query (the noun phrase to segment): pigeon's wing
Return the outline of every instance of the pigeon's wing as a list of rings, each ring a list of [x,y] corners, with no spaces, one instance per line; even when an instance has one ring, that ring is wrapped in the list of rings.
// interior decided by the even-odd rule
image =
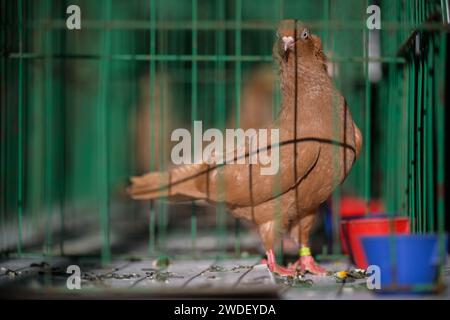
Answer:
[[[280,147],[278,165],[272,162],[272,165],[279,168],[276,174],[263,175],[261,169],[269,167],[259,164],[228,164],[216,170],[212,170],[208,177],[197,180],[197,189],[208,195],[208,199],[214,201],[225,201],[231,206],[254,206],[279,196],[283,194],[294,187],[312,171],[319,158],[320,150],[320,143],[313,141],[303,141],[297,144],[297,157],[294,156],[293,144],[287,144]],[[295,157],[297,160],[297,165],[295,171],[294,164]]]
[[[290,209],[291,205],[295,199],[295,191],[291,189],[276,198],[273,198],[254,206],[245,206],[232,208],[231,212],[236,218],[240,218],[245,219],[259,225],[278,219],[279,225],[280,227],[285,226],[289,223],[288,219],[289,215],[288,213]]]

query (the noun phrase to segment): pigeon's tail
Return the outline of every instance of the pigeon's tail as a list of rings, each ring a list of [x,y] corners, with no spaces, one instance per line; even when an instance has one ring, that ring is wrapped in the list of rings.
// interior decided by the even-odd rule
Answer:
[[[206,175],[208,166],[205,164],[194,164],[181,166],[166,172],[151,172],[139,177],[133,177],[130,179],[132,184],[127,190],[128,194],[134,199],[139,200],[146,200],[164,197],[168,197],[174,200],[201,199],[205,199],[206,195],[202,192],[198,190],[196,180]]]

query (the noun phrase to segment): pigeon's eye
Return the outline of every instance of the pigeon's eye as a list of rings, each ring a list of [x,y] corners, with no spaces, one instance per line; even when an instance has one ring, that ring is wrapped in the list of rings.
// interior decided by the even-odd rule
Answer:
[[[302,33],[301,35],[302,39],[306,40],[307,39],[309,38],[309,32],[306,28]]]

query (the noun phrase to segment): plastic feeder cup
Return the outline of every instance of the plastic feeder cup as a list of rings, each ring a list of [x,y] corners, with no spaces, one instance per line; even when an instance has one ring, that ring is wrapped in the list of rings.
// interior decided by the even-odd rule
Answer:
[[[349,250],[347,246],[347,239],[344,234],[346,230],[345,225],[349,219],[362,218],[366,218],[366,210],[367,208],[365,199],[356,197],[350,197],[349,196],[341,198],[340,208],[341,222],[340,233],[340,237],[342,250],[344,254],[349,254]],[[369,216],[377,215],[381,214],[384,210],[384,206],[381,200],[373,199],[369,202]]]
[[[438,236],[434,235],[396,235],[394,236],[379,236],[363,237],[362,241],[369,264],[379,266],[381,273],[381,290],[386,290],[398,288],[400,290],[411,289],[411,286],[427,286],[428,288],[436,283],[438,271]]]
[[[341,219],[359,217],[365,216],[367,208],[366,200],[362,198],[354,197],[342,197],[340,205],[340,209]],[[381,200],[373,199],[369,203],[368,211],[372,213],[381,213],[385,211],[384,206]]]
[[[358,219],[380,218],[385,218],[386,216],[387,215],[376,212],[369,212],[367,217],[365,215],[357,217],[358,216],[352,217],[343,218],[340,223],[340,234],[341,248],[343,253],[346,254],[350,254],[350,251],[348,247],[349,241],[349,240],[347,232],[348,228],[347,225],[348,221]]]
[[[347,236],[351,256],[354,262],[359,268],[366,269],[368,266],[361,240],[361,237],[368,236],[376,236],[387,235],[391,233],[398,234],[410,234],[409,221],[407,217],[399,217],[391,219],[386,218],[382,218],[372,218],[349,220],[344,226],[346,238]]]

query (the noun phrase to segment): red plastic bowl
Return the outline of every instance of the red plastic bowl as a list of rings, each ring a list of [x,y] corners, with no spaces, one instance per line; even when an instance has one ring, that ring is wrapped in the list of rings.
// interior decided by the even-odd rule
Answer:
[[[360,217],[365,215],[366,211],[366,203],[365,199],[356,197],[344,197],[341,199],[340,206],[341,218]],[[385,211],[384,206],[381,200],[376,199],[372,199],[369,203],[369,212],[374,213],[381,213]]]
[[[366,269],[368,265],[362,244],[361,237],[368,236],[377,236],[393,234],[410,234],[409,221],[407,217],[392,218],[394,219],[384,218],[368,218],[349,220],[343,224],[344,238],[350,246],[350,252],[354,262],[359,268]]]
[[[346,230],[348,221],[349,221],[357,219],[362,220],[360,219],[377,218],[383,218],[387,216],[384,214],[375,213],[369,212],[367,216],[363,215],[359,217],[347,218],[341,220],[340,225],[340,234],[341,248],[343,253],[346,254],[350,254],[348,247],[348,240],[346,236],[345,235]]]
[[[344,231],[343,229],[348,220],[347,219],[359,218],[363,218],[366,214],[366,203],[365,199],[357,197],[346,196],[342,198],[340,203],[341,225],[340,234],[341,244],[342,250],[344,254],[348,254],[347,242],[344,237]],[[380,213],[384,212],[384,206],[382,201],[377,199],[371,199],[369,205],[369,216]]]

